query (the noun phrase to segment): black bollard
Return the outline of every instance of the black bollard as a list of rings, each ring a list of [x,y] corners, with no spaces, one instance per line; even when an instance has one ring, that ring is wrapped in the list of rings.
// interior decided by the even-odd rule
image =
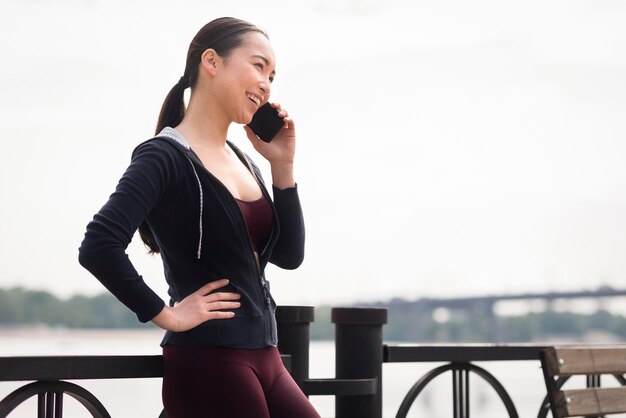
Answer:
[[[287,354],[291,356],[291,375],[302,390],[303,382],[309,378],[309,355],[310,333],[310,323],[314,321],[314,308],[310,306],[278,306],[276,312],[276,317],[278,329],[278,349],[281,354]]]
[[[359,396],[336,396],[335,405],[336,418],[382,418],[382,378],[383,344],[383,325],[387,323],[387,308],[333,308],[331,312],[332,322],[336,324],[336,379],[362,379],[373,378],[377,379],[377,390],[375,395]]]

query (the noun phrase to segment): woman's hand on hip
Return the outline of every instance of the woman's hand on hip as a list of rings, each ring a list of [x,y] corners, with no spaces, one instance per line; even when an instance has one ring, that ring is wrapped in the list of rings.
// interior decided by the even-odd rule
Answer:
[[[164,329],[177,332],[187,331],[209,320],[220,319],[228,319],[235,316],[235,312],[225,311],[221,311],[224,309],[237,309],[241,304],[236,301],[240,298],[240,294],[229,292],[222,292],[210,293],[215,290],[227,285],[229,282],[226,278],[209,283],[183,299],[173,307],[165,306],[161,312],[156,316],[152,320],[156,325]]]

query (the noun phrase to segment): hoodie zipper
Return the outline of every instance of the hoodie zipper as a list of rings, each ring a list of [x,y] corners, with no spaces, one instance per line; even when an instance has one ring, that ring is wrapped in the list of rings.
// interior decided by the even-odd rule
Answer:
[[[245,154],[241,153],[241,156],[244,160],[248,169],[259,186],[265,199],[269,201],[272,208],[273,221],[270,235],[259,255],[259,263],[256,262],[248,228],[240,208],[239,209],[248,233],[248,238],[250,249],[255,260],[256,271],[261,282],[261,285],[264,291],[265,303],[268,308],[270,305],[270,301],[269,290],[267,286],[267,282],[264,276],[264,272],[262,272],[260,267],[265,253],[274,235],[275,228],[274,223],[278,222],[277,214],[274,206],[271,202],[267,191],[255,172]],[[232,148],[239,158],[240,151],[238,149]]]
[[[228,194],[237,208],[246,231],[248,246],[248,253],[252,260],[255,267],[255,271],[263,291],[263,299],[268,308],[270,304],[269,290],[267,287],[267,282],[260,267],[266,251],[274,236],[274,232],[275,228],[274,224],[278,218],[274,205],[271,204],[273,216],[273,224],[270,236],[259,255],[259,263],[256,259],[250,238],[249,230],[243,214],[230,190],[228,190],[224,184],[208,170],[191,149],[188,149],[188,153],[191,154],[192,158],[199,161],[200,167],[227,191]],[[264,198],[269,199],[269,194],[258,178],[246,156],[235,146],[228,144],[240,160],[243,159],[248,169],[261,189]]]
[[[259,254],[259,261],[257,262],[252,245],[249,230],[244,215],[231,192],[225,185],[206,168],[202,162],[186,143],[186,139],[173,129],[172,135],[180,136],[180,138],[174,138],[166,133],[161,136],[175,141],[185,149],[185,154],[191,165],[198,183],[200,191],[200,217],[199,242],[197,254],[198,260],[201,255],[203,208],[203,194],[201,184],[196,170],[193,161],[196,160],[197,164],[212,178],[225,189],[237,208],[244,225],[248,239],[249,254],[254,264],[257,277],[259,277],[261,286],[263,290],[263,296],[266,307],[270,307],[270,298],[266,280],[260,266],[262,264],[263,258],[274,236],[274,232],[278,227],[278,218],[276,210],[269,197],[269,194],[252,167],[250,162],[243,152],[229,142],[227,143],[239,159],[244,161],[249,171],[252,175],[259,186],[263,195],[271,204],[273,217],[273,223],[270,236]]]

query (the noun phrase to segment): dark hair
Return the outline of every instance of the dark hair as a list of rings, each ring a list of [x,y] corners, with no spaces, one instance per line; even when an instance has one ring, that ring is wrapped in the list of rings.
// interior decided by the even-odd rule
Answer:
[[[168,94],[162,106],[155,131],[156,135],[166,126],[175,127],[182,121],[185,114],[184,92],[187,87],[194,88],[197,82],[200,63],[202,54],[208,49],[212,48],[223,58],[227,58],[232,51],[243,44],[245,35],[251,32],[257,32],[269,39],[268,34],[262,29],[246,21],[230,17],[222,17],[214,20],[203,26],[192,40],[188,51],[184,73],[180,80],[172,88]],[[160,249],[148,224],[144,221],[139,228],[140,237],[151,253],[158,253]]]

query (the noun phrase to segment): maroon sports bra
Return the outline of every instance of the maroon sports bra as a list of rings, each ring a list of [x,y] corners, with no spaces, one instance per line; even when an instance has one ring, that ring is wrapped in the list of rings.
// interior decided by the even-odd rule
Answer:
[[[253,249],[259,254],[268,240],[271,233],[273,214],[272,208],[269,201],[263,196],[259,199],[254,201],[245,201],[236,199],[246,221]]]

